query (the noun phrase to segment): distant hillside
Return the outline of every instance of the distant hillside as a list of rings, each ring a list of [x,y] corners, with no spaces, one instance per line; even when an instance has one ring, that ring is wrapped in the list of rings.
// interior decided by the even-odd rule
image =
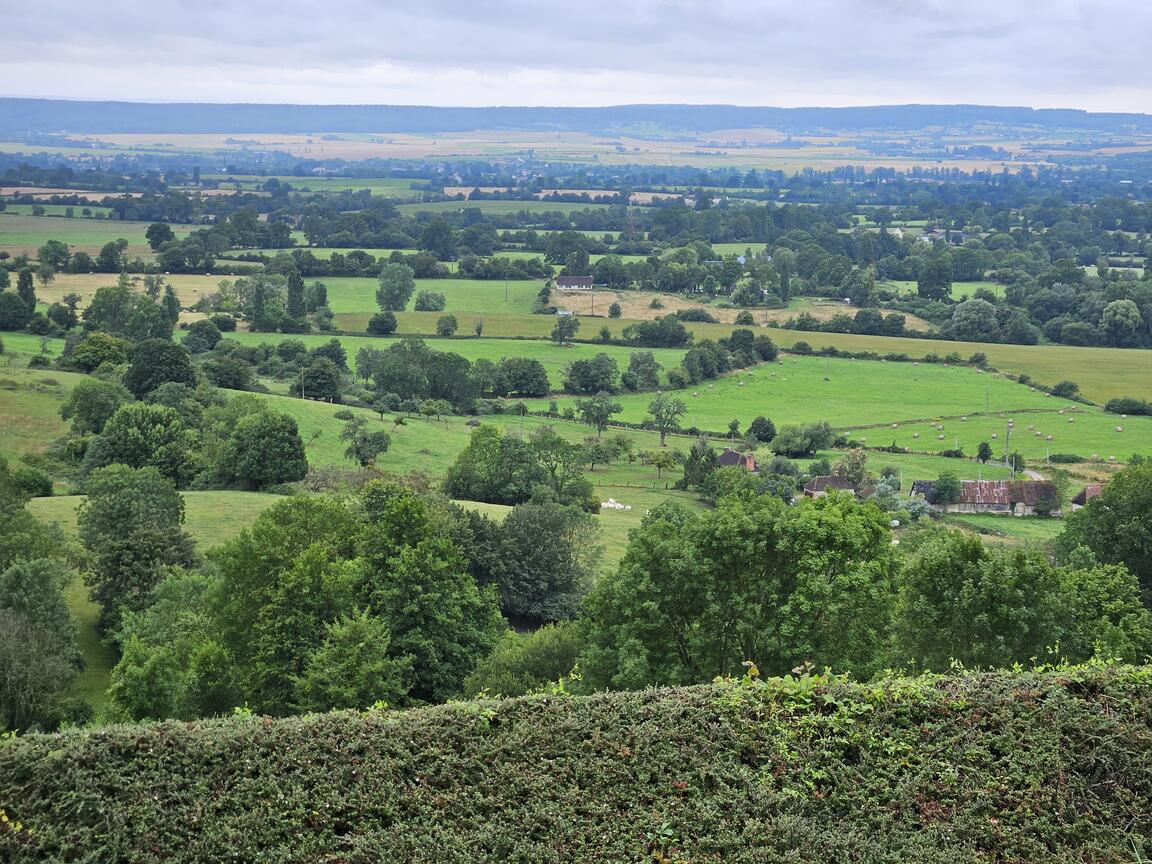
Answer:
[[[1079,110],[961,105],[912,105],[841,108],[785,108],[714,105],[628,105],[597,108],[535,107],[449,107],[362,105],[349,106],[181,103],[167,104],[0,98],[0,115],[7,135],[59,132],[88,134],[125,133],[453,132],[496,128],[526,130],[570,130],[605,133],[643,124],[675,131],[696,132],[757,127],[766,127],[802,135],[818,131],[906,130],[937,126],[967,126],[986,123],[1012,127],[1033,126],[1039,130],[1070,129],[1097,131],[1152,130],[1152,116],[1143,114],[1091,113]]]
[[[577,698],[549,696],[442,706],[403,713],[345,712],[276,721],[259,718],[117,727],[0,741],[0,859],[14,861],[608,862],[1064,862],[1145,861],[1152,857],[1152,667],[1118,667],[890,680],[874,685],[768,681]]]

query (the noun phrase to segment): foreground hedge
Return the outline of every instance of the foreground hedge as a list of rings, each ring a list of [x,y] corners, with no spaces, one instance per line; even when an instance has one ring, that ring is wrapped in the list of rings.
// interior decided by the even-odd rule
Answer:
[[[98,861],[565,862],[712,861],[800,862],[1139,861],[1152,857],[1152,669],[1146,666],[887,680],[875,686],[792,679],[578,698],[555,696],[443,706],[402,713],[345,712],[283,720],[255,718],[129,726],[20,738],[0,745],[0,861]]]

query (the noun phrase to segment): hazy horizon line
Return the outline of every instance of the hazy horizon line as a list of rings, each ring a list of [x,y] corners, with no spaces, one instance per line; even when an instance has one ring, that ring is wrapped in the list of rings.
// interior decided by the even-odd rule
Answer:
[[[527,110],[594,110],[662,107],[762,109],[787,111],[884,109],[914,107],[919,108],[985,108],[1091,114],[1126,114],[1152,117],[1152,112],[1135,110],[1123,111],[1091,109],[1071,106],[1053,107],[1039,107],[1035,105],[981,102],[930,102],[920,101],[881,103],[827,104],[751,104],[730,102],[626,102],[596,105],[560,104],[525,104],[495,103],[480,105],[389,102],[292,102],[247,100],[231,101],[223,100],[153,99],[110,97],[40,96],[0,94],[0,100],[14,100],[47,102],[112,103],[139,105],[183,105],[260,106],[326,108],[424,108],[450,110],[522,109]]]

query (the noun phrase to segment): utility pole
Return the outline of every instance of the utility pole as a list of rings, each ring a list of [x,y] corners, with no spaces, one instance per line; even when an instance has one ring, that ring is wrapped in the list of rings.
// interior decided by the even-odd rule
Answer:
[[[1010,468],[1010,475],[1011,479],[1015,480],[1015,464],[1014,460],[1010,461],[1009,450],[1009,443],[1012,426],[1011,422],[1006,423],[1005,446],[1005,465]]]
[[[300,398],[304,400],[304,369],[303,364],[300,369]]]

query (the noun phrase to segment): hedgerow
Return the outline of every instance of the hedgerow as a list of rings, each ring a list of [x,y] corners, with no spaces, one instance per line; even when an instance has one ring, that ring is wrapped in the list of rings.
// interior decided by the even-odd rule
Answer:
[[[720,682],[710,686],[576,697],[554,694],[446,705],[403,712],[343,712],[277,720],[246,715],[214,721],[119,726],[17,738],[0,745],[0,859],[15,861],[635,862],[639,861],[874,862],[1069,862],[1142,861],[1152,856],[1152,668],[1116,666],[906,678],[859,684],[822,676]]]

